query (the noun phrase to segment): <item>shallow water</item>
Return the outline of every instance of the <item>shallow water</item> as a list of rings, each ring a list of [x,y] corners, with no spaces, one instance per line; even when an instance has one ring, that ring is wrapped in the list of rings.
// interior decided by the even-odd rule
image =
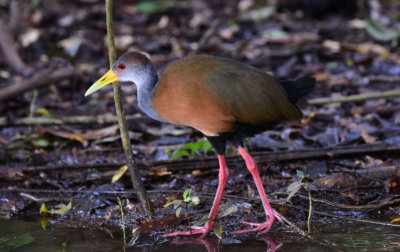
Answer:
[[[163,238],[155,239],[157,244],[146,243],[142,235],[136,247],[127,247],[125,251],[225,251],[263,251],[333,251],[337,250],[350,251],[400,251],[400,228],[380,226],[352,224],[345,225],[341,224],[330,228],[324,227],[323,232],[316,232],[312,235],[319,241],[311,241],[307,239],[303,239],[285,232],[274,231],[267,236],[227,237],[219,241],[215,238],[204,240],[199,244],[192,243],[174,244]],[[122,233],[118,228],[110,229],[111,228],[94,229],[97,227],[79,228],[73,228],[51,223],[45,230],[39,221],[17,220],[0,220],[0,251],[120,251],[124,251]],[[59,224],[64,220],[58,220]],[[180,243],[184,241],[174,241]]]

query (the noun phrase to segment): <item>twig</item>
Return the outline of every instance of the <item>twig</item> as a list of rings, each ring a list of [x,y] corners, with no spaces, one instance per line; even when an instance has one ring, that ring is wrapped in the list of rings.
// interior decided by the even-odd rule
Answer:
[[[121,139],[124,151],[129,172],[133,186],[138,196],[140,203],[145,214],[150,216],[152,211],[148,197],[143,184],[141,180],[140,176],[133,154],[131,145],[130,140],[127,129],[127,125],[125,116],[125,112],[123,109],[121,98],[121,90],[119,82],[114,82],[113,85],[115,106],[119,125],[120,129]],[[107,34],[109,56],[110,64],[110,68],[114,64],[116,56],[114,41],[113,18],[113,4],[112,0],[106,0],[106,12]]]
[[[333,214],[317,211],[314,210],[313,213],[316,214],[333,218],[343,219],[344,220],[358,222],[372,224],[380,225],[384,226],[388,226],[400,228],[400,225],[396,224],[382,222],[376,221],[367,220],[361,219],[351,218],[339,215]],[[276,205],[283,206],[300,210],[307,212],[308,210],[302,207],[288,204],[279,203],[275,203]]]
[[[210,39],[211,38],[216,34],[222,22],[222,21],[218,19],[214,21],[208,29],[204,32],[202,37],[198,43],[198,48],[197,46],[196,52],[200,52],[207,46]]]
[[[400,91],[398,90],[390,90],[392,91],[380,92],[370,93],[354,95],[345,96],[337,97],[327,97],[311,99],[308,100],[308,104],[311,105],[322,105],[332,103],[337,103],[354,102],[370,100],[375,99],[388,98],[392,98],[399,97],[400,95]]]
[[[274,210],[274,213],[280,217],[289,227],[301,236],[303,237],[307,237],[307,238],[320,244],[321,245],[326,246],[335,251],[342,251],[322,241],[321,241],[310,235],[310,232],[306,232],[296,225],[290,221],[284,216],[282,215],[278,212]]]
[[[313,202],[325,204],[333,207],[338,208],[350,210],[357,210],[370,209],[368,210],[375,209],[379,209],[392,205],[399,203],[400,203],[400,198],[394,199],[392,201],[371,205],[348,205],[336,203],[331,202],[323,199],[313,198],[312,199]],[[296,196],[300,198],[305,200],[309,199],[308,197],[303,195],[297,194]]]
[[[51,117],[31,117],[19,118],[15,119],[4,117],[0,117],[0,126],[16,126],[37,125],[54,125],[77,124],[114,124],[118,122],[117,116],[108,116],[104,115],[94,116],[90,116],[84,115],[86,116],[77,116]],[[141,114],[134,114],[132,115],[127,115],[126,118],[127,120],[138,119],[142,118]]]
[[[307,234],[310,235],[311,231],[311,221],[313,206],[312,208],[312,203],[311,190],[310,190],[308,182],[307,183],[308,198],[309,202],[309,212],[307,220]]]
[[[307,232],[306,232],[296,225],[287,219],[285,216],[274,210],[274,214],[280,217],[282,220],[283,221],[296,232],[300,235],[303,236],[308,236]]]
[[[77,70],[71,67],[63,67],[58,69],[54,69],[52,68],[43,70],[32,77],[20,83],[15,83],[8,86],[0,90],[0,101],[5,101],[13,98],[23,93],[32,89],[39,88],[53,83],[57,83],[64,79],[79,75]]]

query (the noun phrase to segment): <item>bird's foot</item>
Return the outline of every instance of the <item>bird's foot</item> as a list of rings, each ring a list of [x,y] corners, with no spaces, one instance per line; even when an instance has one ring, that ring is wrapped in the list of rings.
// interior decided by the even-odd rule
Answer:
[[[213,221],[209,221],[202,227],[193,226],[189,226],[190,231],[180,231],[172,233],[167,234],[163,235],[166,237],[170,237],[184,235],[188,236],[190,235],[194,235],[201,234],[201,236],[195,240],[202,239],[204,239],[211,231],[214,225],[214,223]]]
[[[234,234],[239,234],[251,232],[265,233],[269,231],[273,225],[276,219],[280,222],[282,221],[281,218],[273,213],[267,215],[267,221],[263,223],[257,223],[247,222],[243,222],[243,224],[253,226],[255,226],[255,228],[240,230],[232,232]]]

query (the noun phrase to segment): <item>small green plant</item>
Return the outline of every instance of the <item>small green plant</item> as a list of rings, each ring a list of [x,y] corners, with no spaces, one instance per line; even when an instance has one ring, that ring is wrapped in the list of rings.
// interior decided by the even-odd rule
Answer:
[[[350,59],[349,59],[346,61],[346,65],[349,67],[353,67],[354,65],[353,61]]]
[[[311,225],[310,225],[312,213],[312,202],[311,191],[309,186],[309,182],[312,182],[312,179],[311,179],[305,175],[304,175],[303,171],[299,170],[297,170],[297,176],[301,179],[300,181],[296,181],[289,185],[287,189],[289,193],[287,200],[288,201],[302,188],[304,188],[307,192],[308,190],[309,202],[309,213],[307,221],[308,233],[309,235],[311,232]]]
[[[173,150],[172,148],[168,148],[166,151],[166,155],[170,157],[175,160],[179,158],[180,157],[184,157],[184,156],[193,158],[197,156],[201,156],[201,152],[202,153],[206,156],[209,151],[213,150],[213,148],[211,144],[208,140],[199,140],[193,143],[187,143],[185,144],[181,147],[177,149]]]
[[[11,139],[11,143],[8,147],[8,148],[13,149],[28,149],[33,147],[34,148],[48,148],[52,146],[54,144],[42,135],[36,133],[32,133],[28,135],[20,135],[16,136]]]
[[[123,234],[124,246],[126,246],[126,238],[125,223],[123,208],[122,203],[119,197],[117,197],[117,201],[120,207],[121,214],[122,228]]]
[[[197,206],[200,202],[200,198],[197,196],[193,196],[191,195],[192,189],[186,189],[183,194],[183,199],[181,200],[175,200],[164,205],[164,208],[168,208],[169,206],[173,205],[173,208],[176,209],[176,216],[179,217],[181,212],[182,208],[188,206],[186,205],[190,205],[193,207]]]

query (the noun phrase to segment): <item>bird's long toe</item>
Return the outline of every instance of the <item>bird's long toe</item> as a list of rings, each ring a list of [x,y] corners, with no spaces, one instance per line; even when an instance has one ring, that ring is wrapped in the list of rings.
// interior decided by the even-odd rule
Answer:
[[[192,229],[188,231],[180,231],[167,234],[163,235],[166,237],[183,236],[188,236],[201,234],[202,235],[198,238],[201,239],[205,238],[211,231],[213,226],[213,225],[207,223],[205,226],[201,227],[190,226],[189,229]]]
[[[241,234],[251,232],[265,233],[269,231],[273,225],[276,219],[277,220],[280,222],[281,222],[281,218],[273,213],[267,215],[267,221],[263,223],[258,223],[248,222],[244,221],[243,224],[246,225],[255,226],[255,228],[246,229],[242,230],[234,231],[233,234]]]
[[[255,228],[246,229],[242,230],[234,231],[233,234],[240,234],[252,232],[265,233],[269,231],[273,224],[273,221],[267,221],[263,223],[255,223],[243,222],[243,224],[248,225],[255,226]]]

